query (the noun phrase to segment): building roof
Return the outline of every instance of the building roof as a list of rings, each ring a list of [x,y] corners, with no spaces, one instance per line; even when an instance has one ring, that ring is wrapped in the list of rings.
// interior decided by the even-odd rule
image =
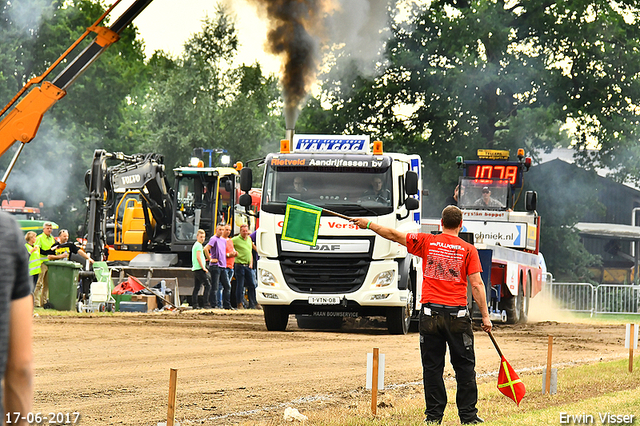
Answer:
[[[577,151],[572,148],[557,148],[548,153],[543,152],[538,154],[539,160],[534,164],[543,164],[557,159],[570,164],[575,164],[575,155]],[[598,175],[605,178],[609,178],[609,176],[612,172],[612,170],[607,168],[596,168],[595,170]],[[623,185],[636,190],[640,190],[640,187],[630,182],[624,182]],[[588,150],[588,152],[594,152],[597,150]]]
[[[607,223],[579,222],[575,225],[581,235],[584,235],[599,238],[609,238],[625,240],[640,240],[640,227],[628,225]]]

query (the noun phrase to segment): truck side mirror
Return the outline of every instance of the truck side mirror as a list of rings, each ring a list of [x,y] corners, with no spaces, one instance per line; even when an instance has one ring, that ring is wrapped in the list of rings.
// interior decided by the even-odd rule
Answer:
[[[533,191],[527,191],[525,194],[525,210],[528,211],[535,211],[537,207],[537,192]]]
[[[240,187],[243,192],[247,192],[251,191],[253,178],[252,177],[252,169],[251,169],[247,167],[240,170]]]
[[[232,181],[230,179],[225,181],[225,191],[229,193],[231,193],[233,189]]]
[[[419,203],[418,199],[410,197],[408,197],[405,201],[405,205],[406,209],[410,211],[415,210],[419,208]]]
[[[407,171],[405,175],[405,191],[407,195],[414,195],[418,194],[418,176],[416,172],[412,171]]]
[[[252,202],[252,198],[251,197],[248,193],[243,193],[239,198],[239,204],[247,209],[251,206]]]

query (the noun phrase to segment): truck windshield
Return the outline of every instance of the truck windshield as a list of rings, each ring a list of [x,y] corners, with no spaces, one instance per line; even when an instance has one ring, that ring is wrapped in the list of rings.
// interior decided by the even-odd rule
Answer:
[[[262,209],[267,212],[283,215],[288,197],[297,199],[347,215],[379,215],[391,213],[393,209],[393,187],[389,165],[379,168],[364,168],[358,169],[325,167],[321,168],[285,167],[275,168],[267,165],[263,190]]]
[[[505,179],[487,179],[461,178],[460,183],[460,193],[458,206],[463,209],[503,210],[508,206],[509,181]]]

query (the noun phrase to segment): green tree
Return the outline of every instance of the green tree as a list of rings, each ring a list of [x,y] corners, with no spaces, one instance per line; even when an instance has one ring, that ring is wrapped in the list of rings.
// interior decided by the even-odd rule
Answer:
[[[637,75],[640,65],[638,5],[635,1],[613,2],[605,0],[566,1],[519,1],[442,0],[416,4],[406,21],[393,21],[393,36],[387,44],[387,66],[380,75],[370,79],[348,72],[352,76],[325,82],[322,103],[330,102],[330,108],[301,117],[302,125],[320,125],[341,132],[358,130],[383,138],[387,147],[419,153],[424,161],[424,187],[432,193],[425,201],[425,212],[437,215],[445,197],[451,194],[460,172],[454,164],[457,154],[472,160],[479,148],[509,149],[513,154],[517,148],[523,148],[535,159],[537,153],[573,143],[583,150],[591,143],[601,148],[594,156],[581,151],[580,162],[585,167],[604,165],[619,172],[614,176],[619,180],[638,180],[638,128],[640,88]],[[570,217],[563,216],[560,221],[545,221],[543,237],[560,246],[559,259],[572,259],[579,242]],[[564,124],[575,125],[576,131],[562,130]]]
[[[142,148],[161,153],[172,153],[171,158],[167,158],[167,168],[187,164],[193,148],[197,147],[226,149],[234,161],[244,161],[258,157],[276,136],[278,119],[281,109],[279,102],[280,95],[275,77],[264,76],[259,65],[231,67],[239,45],[235,25],[224,7],[218,6],[215,17],[205,19],[201,31],[187,41],[183,55],[177,59],[170,58],[161,52],[156,52],[149,64],[153,77],[148,103],[147,130],[150,137]]]

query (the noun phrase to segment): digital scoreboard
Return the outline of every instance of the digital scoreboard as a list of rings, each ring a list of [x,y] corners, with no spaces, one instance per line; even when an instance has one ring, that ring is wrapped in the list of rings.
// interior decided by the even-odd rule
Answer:
[[[516,162],[511,162],[507,163],[503,162],[493,162],[467,161],[466,164],[465,176],[480,179],[503,179],[508,180],[511,185],[515,187],[520,187],[522,183],[522,168],[520,163]]]
[[[518,188],[522,186],[523,165],[519,162],[492,161],[482,160],[476,161],[465,161],[464,176],[478,179],[479,180],[491,180],[495,179],[508,180],[512,188]]]

